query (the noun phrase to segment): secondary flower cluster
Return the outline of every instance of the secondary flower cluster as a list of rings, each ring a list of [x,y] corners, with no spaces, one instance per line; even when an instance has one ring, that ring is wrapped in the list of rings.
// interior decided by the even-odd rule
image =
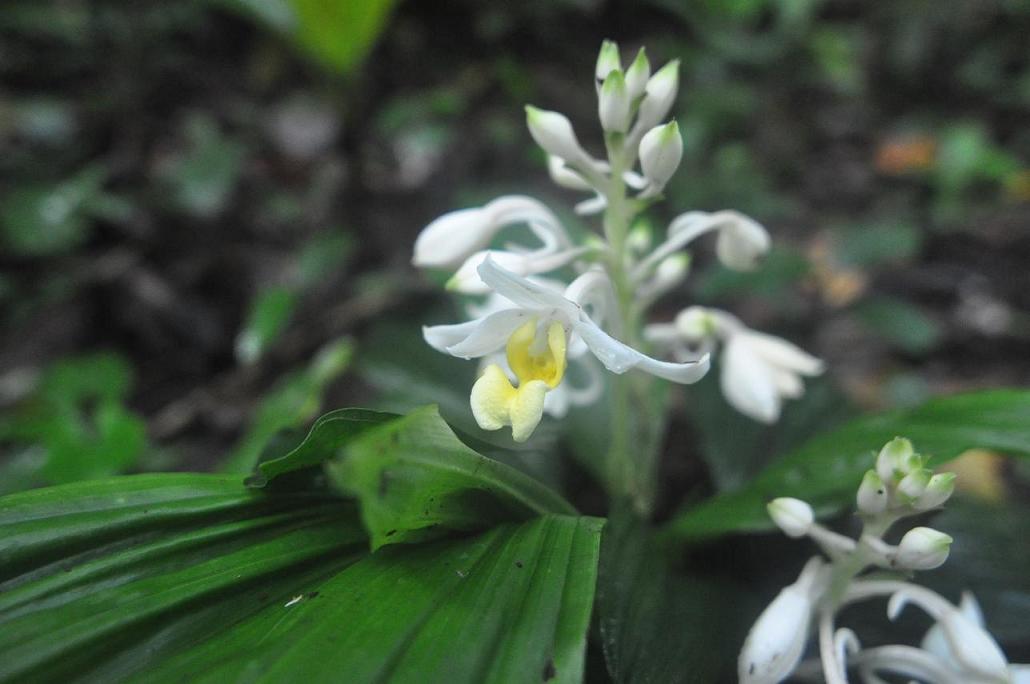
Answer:
[[[867,472],[855,497],[864,530],[857,541],[816,524],[811,506],[795,498],[774,499],[768,506],[769,514],[782,531],[790,537],[808,536],[819,545],[829,560],[816,556],[808,561],[795,583],[783,589],[757,620],[746,639],[738,661],[738,673],[741,684],[773,684],[805,669],[810,675],[820,671],[827,684],[847,684],[849,668],[857,672],[864,683],[882,684],[884,674],[942,684],[1030,682],[1030,666],[1009,664],[1000,647],[984,628],[983,617],[975,600],[967,591],[957,607],[931,590],[902,579],[913,571],[934,569],[946,562],[952,538],[927,526],[910,529],[895,547],[881,538],[896,521],[944,505],[954,489],[954,474],[933,474],[925,468],[927,458],[916,453],[908,439],[896,438],[881,449],[874,469]],[[895,645],[863,648],[853,630],[835,627],[837,613],[847,605],[877,597],[889,597],[886,614],[893,621],[909,602],[924,610],[935,622],[919,646]],[[819,646],[820,662],[801,662],[813,621]]]
[[[602,395],[603,378],[595,361],[615,375],[636,369],[676,383],[694,383],[708,371],[711,353],[723,344],[722,386],[727,399],[742,412],[767,423],[778,418],[782,399],[801,395],[801,376],[820,373],[821,362],[785,341],[748,330],[736,317],[715,310],[687,309],[674,322],[643,327],[644,315],[653,302],[686,279],[689,260],[684,248],[704,234],[715,233],[717,258],[730,269],[751,270],[770,247],[770,238],[763,226],[734,211],[688,212],[670,222],[665,239],[655,246],[648,231],[632,228],[634,218],[658,199],[682,159],[683,143],[675,120],[664,122],[678,92],[678,62],[672,61],[653,73],[643,48],[624,70],[616,43],[603,43],[595,68],[599,118],[608,159],[597,159],[581,145],[568,118],[557,112],[526,107],[531,138],[547,153],[549,174],[559,186],[593,195],[574,207],[582,215],[604,212],[603,233],[575,242],[553,211],[537,200],[527,196],[503,196],[483,206],[449,212],[425,226],[415,242],[413,263],[419,267],[451,270],[448,290],[482,298],[468,305],[469,322],[424,327],[424,338],[434,348],[457,357],[482,359],[481,374],[469,396],[473,413],[481,428],[492,430],[511,425],[514,440],[527,440],[546,412],[560,418],[570,405],[594,402]],[[521,229],[524,240],[495,245],[502,232],[512,234]],[[653,348],[669,361],[647,355],[647,347]],[[576,386],[567,381],[570,374],[581,378]]]

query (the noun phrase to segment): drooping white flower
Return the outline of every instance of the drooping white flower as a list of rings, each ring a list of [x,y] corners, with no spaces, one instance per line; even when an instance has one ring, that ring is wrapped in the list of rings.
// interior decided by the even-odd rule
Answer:
[[[603,331],[585,308],[598,309],[601,305],[596,286],[586,287],[583,283],[606,284],[606,276],[595,271],[586,272],[569,286],[564,295],[506,270],[487,258],[478,268],[480,278],[491,290],[509,301],[513,306],[466,323],[426,327],[422,330],[426,341],[436,349],[461,358],[479,358],[506,348],[508,362],[519,383],[515,388],[501,369],[487,370],[474,387],[471,400],[477,421],[486,430],[512,425],[514,439],[521,441],[529,437],[542,415],[546,393],[558,386],[564,375],[568,347],[581,343],[610,371],[621,374],[635,368],[674,382],[693,383],[705,374],[709,364],[708,357],[689,363],[675,363],[658,361],[618,341]]]
[[[715,212],[690,211],[678,216],[671,221],[667,230],[667,238],[635,267],[633,274],[636,279],[643,279],[659,263],[671,254],[676,253],[701,236],[714,231],[718,233],[716,249],[717,254],[724,265],[735,270],[751,270],[756,264],[758,259],[768,251],[770,243],[769,235],[761,225],[744,215],[731,209]]]
[[[456,267],[477,251],[484,249],[501,229],[514,224],[525,223],[543,244],[543,248],[553,251],[569,247],[570,243],[567,233],[555,215],[539,201],[527,196],[512,195],[500,197],[481,207],[456,210],[443,215],[433,221],[421,231],[415,242],[413,264],[420,267],[448,268]]]
[[[814,605],[824,588],[825,582],[824,564],[819,558],[812,558],[806,565],[795,583],[784,588],[762,613],[749,632],[738,659],[738,676],[740,684],[776,684],[787,678],[796,668],[801,658],[807,639]]]
[[[894,593],[888,603],[888,617],[893,621],[909,602],[916,604],[933,617],[949,653],[951,662],[957,665],[959,670],[967,676],[963,679],[987,682],[1010,682],[1010,674],[1007,659],[995,640],[982,626],[982,619],[977,606],[975,612],[968,602],[965,610],[955,606],[934,592],[919,586],[910,586]]]

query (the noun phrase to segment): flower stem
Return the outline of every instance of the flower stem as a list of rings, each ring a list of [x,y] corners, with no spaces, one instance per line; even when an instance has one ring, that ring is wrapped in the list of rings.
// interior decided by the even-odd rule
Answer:
[[[663,412],[656,406],[652,381],[641,374],[626,374],[612,377],[612,393],[611,440],[606,462],[607,486],[613,497],[630,500],[635,510],[642,516],[649,514],[653,507],[657,460],[664,420]],[[607,205],[603,220],[604,232],[610,248],[607,266],[614,290],[618,319],[617,327],[623,331],[625,344],[640,348],[640,313],[635,300],[627,242],[630,225],[638,208],[634,202],[627,200],[623,175],[626,163],[621,137],[609,139],[608,151],[611,173],[606,191]]]

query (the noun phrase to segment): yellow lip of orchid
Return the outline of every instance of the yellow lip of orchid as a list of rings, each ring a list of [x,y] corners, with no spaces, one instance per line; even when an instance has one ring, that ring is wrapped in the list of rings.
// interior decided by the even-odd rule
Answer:
[[[490,431],[511,424],[514,441],[521,442],[527,440],[542,418],[546,393],[560,384],[566,369],[567,334],[560,322],[551,321],[544,336],[538,333],[538,320],[534,317],[513,332],[507,344],[508,362],[518,381],[518,387],[513,386],[508,377],[498,364],[489,365],[472,388],[470,402],[474,416],[481,427]]]

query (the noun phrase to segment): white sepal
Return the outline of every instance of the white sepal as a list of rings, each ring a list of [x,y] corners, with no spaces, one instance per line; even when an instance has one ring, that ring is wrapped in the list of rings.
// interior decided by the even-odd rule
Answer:
[[[627,130],[631,112],[631,99],[628,94],[623,72],[617,69],[609,72],[600,89],[598,103],[598,112],[603,131],[622,133]]]
[[[948,535],[931,528],[923,527],[916,527],[906,533],[899,544],[895,558],[896,567],[912,570],[929,570],[939,567],[947,560],[953,539]]]
[[[570,122],[566,117],[558,112],[543,110],[526,105],[527,123],[531,135],[540,147],[547,153],[558,157],[570,163],[585,167],[592,168],[592,160],[590,156],[580,145]]]
[[[774,523],[789,537],[796,538],[804,536],[811,528],[814,522],[814,513],[812,508],[807,502],[794,498],[782,497],[772,500],[767,506],[767,510]]]
[[[649,182],[649,186],[641,196],[653,196],[661,191],[677,169],[682,158],[683,144],[676,121],[672,121],[667,124],[654,127],[642,137],[639,147],[640,164],[645,177]]]
[[[498,265],[520,276],[529,276],[548,272],[562,267],[590,250],[590,247],[578,247],[556,252],[541,250],[524,253],[520,253],[498,250],[485,250],[472,255],[467,259],[446,284],[446,289],[464,294],[487,294],[492,290],[479,276],[478,267],[488,258],[493,259]]]

